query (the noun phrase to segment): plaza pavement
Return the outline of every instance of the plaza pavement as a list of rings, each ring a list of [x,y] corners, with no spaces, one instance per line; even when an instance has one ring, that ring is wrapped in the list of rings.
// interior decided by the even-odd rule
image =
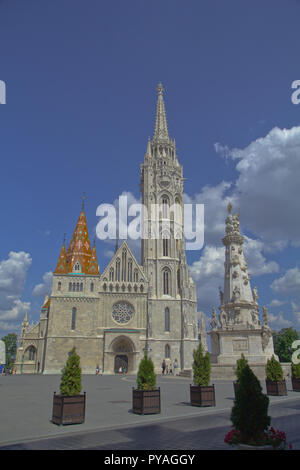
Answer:
[[[51,421],[53,391],[59,392],[60,376],[46,375],[13,375],[0,377],[0,423],[0,449],[157,449],[230,449],[223,441],[224,436],[231,426],[230,413],[234,398],[232,381],[214,381],[216,393],[216,407],[202,408],[190,406],[189,389],[191,379],[169,376],[157,376],[157,386],[161,388],[161,414],[142,416],[133,414],[131,410],[132,402],[132,389],[136,384],[136,376],[98,376],[82,375],[82,391],[86,391],[86,415],[84,424],[68,426],[56,426]],[[272,424],[287,432],[288,441],[292,443],[295,449],[300,449],[300,393],[293,392],[290,381],[287,381],[288,397],[270,397],[269,413],[272,418]],[[265,393],[265,384],[261,383]]]

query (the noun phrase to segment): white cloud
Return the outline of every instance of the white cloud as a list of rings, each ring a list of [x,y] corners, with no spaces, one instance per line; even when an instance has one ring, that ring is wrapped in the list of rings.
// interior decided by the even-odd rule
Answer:
[[[300,272],[298,267],[295,267],[286,271],[286,273],[281,277],[273,281],[271,285],[272,290],[278,294],[286,296],[293,295],[299,296],[300,292]]]
[[[275,307],[276,308],[281,306],[285,304],[286,302],[287,301],[282,301],[277,299],[273,299],[268,305],[271,307]]]
[[[45,297],[45,296],[50,294],[52,289],[52,286],[53,272],[51,271],[47,272],[43,275],[43,282],[39,284],[36,285],[33,290],[32,294],[37,297]]]
[[[273,261],[267,261],[262,253],[265,249],[265,245],[262,241],[249,238],[250,237],[245,236],[245,241],[243,247],[243,251],[248,265],[248,269],[249,273],[253,276],[257,276],[265,274],[274,273],[279,271],[279,266],[277,262]]]
[[[0,261],[0,329],[8,331],[16,331],[16,322],[25,315],[25,313],[30,307],[30,303],[22,301],[21,298],[25,285],[27,272],[32,262],[31,256],[27,253],[23,252],[16,252],[10,251],[8,259]]]
[[[283,317],[283,312],[279,312],[279,313],[280,314],[276,315],[269,313],[269,323],[271,327],[271,328],[276,329],[287,328],[294,325],[293,324],[292,321],[288,320]]]
[[[299,211],[298,205],[299,195],[300,153],[300,126],[289,129],[274,128],[267,135],[252,142],[245,149],[229,149],[219,144],[216,148],[219,153],[226,151],[226,155],[230,155],[232,159],[237,161],[236,169],[239,174],[232,193],[241,211],[243,219],[249,229],[265,242],[281,249],[290,242],[295,245],[300,246],[300,219],[297,215]]]
[[[294,315],[297,323],[300,324],[300,305],[298,305],[294,302],[292,300],[291,304],[293,312]]]

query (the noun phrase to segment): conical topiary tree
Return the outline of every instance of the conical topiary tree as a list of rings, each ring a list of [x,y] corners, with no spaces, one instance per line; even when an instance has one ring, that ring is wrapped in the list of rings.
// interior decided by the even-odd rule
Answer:
[[[236,365],[237,366],[235,372],[235,374],[237,378],[238,381],[241,374],[241,373],[245,366],[248,365],[248,362],[243,353],[241,354],[241,358],[237,360]]]
[[[281,365],[280,362],[275,359],[274,355],[273,354],[272,358],[267,361],[266,370],[266,375],[268,380],[273,381],[282,381],[283,379],[283,370]]]
[[[66,365],[62,370],[62,374],[60,388],[60,392],[62,396],[72,396],[80,394],[82,388],[81,379],[80,357],[76,352],[75,346],[70,353]]]
[[[145,354],[139,365],[139,367],[137,377],[137,386],[138,390],[154,390],[156,386],[156,375],[154,371],[154,366],[153,362],[151,358],[148,358],[147,354]]]
[[[247,363],[242,370],[239,377],[239,385],[233,407],[231,413],[231,420],[236,430],[240,432],[241,436],[241,442],[247,444],[258,445],[264,442],[264,432],[270,424],[271,419],[268,415],[269,397],[262,392],[262,388],[259,381]]]
[[[193,381],[196,386],[208,386],[210,382],[210,376],[211,370],[210,357],[209,352],[204,353],[201,341],[197,350],[194,350],[193,355],[194,360],[193,365]]]

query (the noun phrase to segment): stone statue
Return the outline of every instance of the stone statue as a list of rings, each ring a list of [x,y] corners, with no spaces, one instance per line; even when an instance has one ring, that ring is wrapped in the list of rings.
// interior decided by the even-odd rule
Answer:
[[[240,298],[240,290],[236,285],[233,291],[233,302],[237,302]]]
[[[269,318],[268,313],[268,309],[265,307],[262,308],[263,312],[263,322],[265,326],[268,326],[268,320]]]
[[[221,305],[223,305],[224,299],[224,294],[222,290],[221,291],[221,287],[219,287],[220,302]]]
[[[270,327],[267,325],[263,325],[262,330],[262,346],[264,351],[267,346],[271,337],[272,337],[272,333]]]
[[[213,309],[212,314],[212,319],[210,323],[210,326],[213,330],[217,328],[218,326],[217,316],[216,309]]]
[[[257,303],[258,297],[258,293],[256,285],[253,289],[252,293],[253,295],[253,299],[255,303]]]
[[[220,324],[222,329],[225,329],[227,325],[227,316],[225,311],[221,309],[219,317]]]

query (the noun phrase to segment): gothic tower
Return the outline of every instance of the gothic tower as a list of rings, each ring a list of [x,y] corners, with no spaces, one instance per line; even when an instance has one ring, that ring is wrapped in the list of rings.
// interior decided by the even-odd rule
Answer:
[[[144,210],[143,219],[143,234],[141,259],[144,270],[149,282],[148,319],[148,345],[152,351],[151,356],[157,366],[163,358],[173,361],[177,359],[180,370],[191,370],[193,361],[192,353],[198,344],[198,332],[196,298],[195,286],[189,274],[184,249],[183,205],[182,199],[183,191],[183,170],[178,160],[174,141],[169,137],[162,85],[159,83],[157,90],[158,96],[157,100],[155,125],[153,138],[148,140],[147,150],[140,171],[140,185]]]

